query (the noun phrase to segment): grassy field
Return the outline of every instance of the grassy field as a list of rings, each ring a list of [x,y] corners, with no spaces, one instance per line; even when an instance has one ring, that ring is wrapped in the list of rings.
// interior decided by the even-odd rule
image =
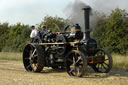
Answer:
[[[113,67],[116,68],[128,70],[128,56],[116,55],[112,55],[113,59]],[[18,53],[6,52],[0,52],[0,60],[5,60],[18,61],[22,61],[22,53]]]
[[[0,52],[0,60],[9,60],[18,61],[22,61],[22,53],[18,53],[8,52]]]
[[[113,67],[116,68],[124,69],[128,71],[128,56],[116,55],[112,55],[113,59]]]

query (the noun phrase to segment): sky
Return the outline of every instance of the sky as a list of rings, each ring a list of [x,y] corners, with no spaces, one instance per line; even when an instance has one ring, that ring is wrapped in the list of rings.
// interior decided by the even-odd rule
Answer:
[[[18,22],[25,23],[23,24],[28,24],[32,25],[33,24],[37,24],[41,22],[41,21],[44,17],[44,16],[48,15],[53,16],[65,17],[64,13],[63,15],[63,10],[70,1],[71,0],[62,0],[64,1],[60,0],[0,0],[0,22],[8,22],[12,24],[14,24]]]
[[[57,16],[65,18],[67,17],[65,13],[65,11],[68,9],[64,10],[69,4],[74,2],[76,0],[0,0],[0,23],[7,22],[11,24],[17,24],[15,23],[20,22],[26,24],[32,25],[39,24],[43,19],[46,15],[53,16]],[[112,9],[113,8],[117,7],[125,9],[127,9],[127,4],[128,0],[80,0],[82,1],[88,5],[89,5],[93,8],[97,10],[107,12],[107,11]]]

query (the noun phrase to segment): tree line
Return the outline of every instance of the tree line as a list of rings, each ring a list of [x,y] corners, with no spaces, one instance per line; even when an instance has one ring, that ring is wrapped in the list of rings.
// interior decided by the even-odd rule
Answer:
[[[18,23],[14,25],[9,26],[9,24],[7,23],[2,23],[4,24],[0,24],[0,51],[18,51],[18,52],[22,51],[24,46],[30,39],[29,38],[30,33],[31,29],[30,31],[30,26],[19,23]]]
[[[122,54],[127,54],[128,52],[128,13],[126,10],[122,10],[122,9],[117,8],[113,10],[112,11],[109,15],[102,14],[104,15],[99,17],[95,26],[92,30],[92,37],[97,40],[98,44],[98,46],[106,49],[110,51],[110,52]],[[9,23],[0,23],[0,51],[11,51],[22,52],[25,45],[26,44],[31,41],[29,36],[31,31],[31,26],[18,23],[14,25],[9,25]],[[48,28],[54,32],[58,31],[63,30],[66,25],[67,25],[67,21],[71,21],[56,16],[56,17],[49,16],[45,16],[44,20],[42,20],[40,24],[37,25],[39,30],[41,30],[41,27],[44,25],[48,26]],[[60,28],[60,30],[58,29],[56,28]]]
[[[19,23],[13,25],[9,25],[9,23],[0,23],[0,51],[5,51],[22,52],[23,50],[25,45],[31,41],[30,36],[31,31],[31,27],[30,25],[26,25]],[[56,17],[49,16],[45,16],[44,20],[42,21],[41,22],[41,23],[36,26],[39,32],[40,30],[41,32],[43,25],[44,25],[48,26],[49,30],[53,31],[51,32],[56,32],[62,30],[63,30],[63,29],[65,25],[65,20],[62,18],[56,16]]]
[[[111,14],[108,16],[104,15],[100,17],[94,29],[93,30],[93,35],[94,37],[100,45],[102,47],[109,50],[111,52],[115,53],[124,54],[128,53],[128,14],[126,10],[122,10],[122,9],[117,8],[114,10],[112,10]]]

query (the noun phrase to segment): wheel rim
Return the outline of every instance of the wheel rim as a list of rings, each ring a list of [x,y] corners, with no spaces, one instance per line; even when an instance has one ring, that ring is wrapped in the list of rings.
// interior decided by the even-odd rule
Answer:
[[[93,68],[96,72],[107,73],[111,70],[112,66],[112,58],[109,52],[105,51],[107,50],[100,49],[96,54],[95,56],[104,56],[104,62],[101,62],[96,64],[92,66]]]
[[[26,46],[23,54],[23,60],[24,66],[26,70],[32,72],[36,72],[38,65],[37,61],[37,57],[38,55],[35,47],[31,45],[27,45],[29,46]]]
[[[72,52],[68,54],[68,56],[66,60],[66,69],[69,75],[71,76],[80,77],[84,74],[87,63],[86,65],[86,61],[83,54],[75,51],[72,51]]]

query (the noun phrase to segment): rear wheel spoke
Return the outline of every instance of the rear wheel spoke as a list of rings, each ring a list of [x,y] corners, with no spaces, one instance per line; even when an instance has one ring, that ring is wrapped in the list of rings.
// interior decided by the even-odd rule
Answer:
[[[72,76],[80,77],[81,76],[84,74],[86,66],[87,66],[87,63],[85,62],[87,62],[84,57],[85,57],[84,54],[80,53],[82,52],[75,51],[71,51],[69,55],[66,57],[69,59],[66,59],[66,69],[69,75]],[[71,68],[71,66],[72,66],[72,67]]]
[[[30,64],[25,68],[29,69],[30,68],[32,64]]]
[[[36,50],[35,48],[32,54],[33,57],[34,55],[36,51]]]
[[[82,60],[81,56],[75,63],[76,64],[81,60]]]
[[[75,66],[76,61],[75,63],[75,58],[73,56],[73,63]]]
[[[72,70],[68,71],[71,73],[76,69],[74,67],[70,69]]]
[[[80,72],[80,68],[77,67],[77,71],[79,75]]]

